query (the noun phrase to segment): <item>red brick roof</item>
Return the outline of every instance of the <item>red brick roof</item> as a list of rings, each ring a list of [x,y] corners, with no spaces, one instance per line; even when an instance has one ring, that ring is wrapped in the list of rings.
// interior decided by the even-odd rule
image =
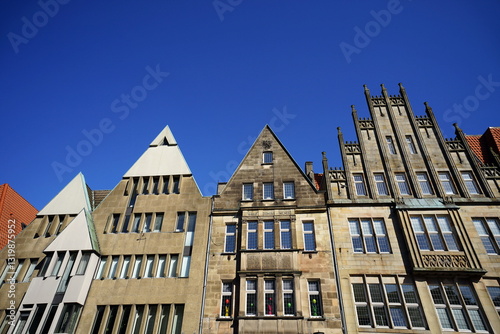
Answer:
[[[493,157],[490,151],[490,147],[496,154],[499,154],[500,146],[500,127],[489,127],[483,135],[465,135],[467,141],[472,150],[482,163],[493,163],[494,161]]]
[[[22,230],[22,223],[27,225],[33,221],[37,214],[38,210],[34,207],[13,189],[7,184],[0,185],[0,249],[7,245],[9,233],[8,232],[10,225],[14,225],[15,236]]]
[[[313,182],[317,190],[320,190],[323,176],[325,174],[321,173],[315,173]]]

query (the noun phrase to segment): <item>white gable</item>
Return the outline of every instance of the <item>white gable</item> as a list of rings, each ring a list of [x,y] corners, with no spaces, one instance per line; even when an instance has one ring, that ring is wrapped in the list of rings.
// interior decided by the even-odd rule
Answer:
[[[89,214],[88,218],[84,209],[80,211],[80,212],[54,240],[49,245],[44,251],[47,252],[73,250],[92,250],[93,248],[90,231],[89,230],[89,224],[88,219],[91,219]]]
[[[91,211],[91,208],[87,191],[87,189],[83,174],[80,173],[64,187],[43,209],[38,212],[38,215],[77,214],[83,209]]]

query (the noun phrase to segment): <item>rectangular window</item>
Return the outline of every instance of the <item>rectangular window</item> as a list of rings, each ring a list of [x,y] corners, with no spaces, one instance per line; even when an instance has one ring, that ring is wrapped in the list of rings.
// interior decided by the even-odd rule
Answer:
[[[257,280],[253,279],[247,279],[246,284],[246,315],[249,316],[253,316],[257,315]]]
[[[58,304],[54,304],[56,305],[51,305],[50,310],[49,308],[49,313],[46,319],[43,327],[41,333],[49,333],[49,330],[51,326],[56,313],[57,312]]]
[[[294,284],[293,279],[284,279],[282,280],[283,292],[283,300],[284,306],[283,304],[284,315],[287,316],[294,316],[295,314],[295,307]]]
[[[459,249],[458,244],[449,220],[449,216],[427,216],[410,216],[414,233],[420,250],[439,251],[458,251]]]
[[[479,189],[476,182],[475,181],[471,172],[461,172],[462,177],[467,188],[470,194],[480,194]]]
[[[38,260],[36,259],[30,259],[30,263],[28,268],[24,276],[23,282],[29,282],[31,279],[33,273],[38,262]]]
[[[29,311],[22,311],[16,323],[14,328],[13,333],[18,334],[22,333],[23,330],[26,325],[27,321],[29,317],[30,313]]]
[[[174,307],[174,317],[172,323],[172,329],[171,333],[174,334],[181,334],[182,332],[182,325],[184,309],[184,304],[175,304]]]
[[[500,254],[500,223],[499,219],[495,218],[473,218],[473,222],[477,231],[486,250],[487,254]]]
[[[169,194],[169,176],[164,176],[163,179],[163,188],[162,193],[165,194]]]
[[[316,251],[315,235],[314,230],[314,223],[312,222],[303,222],[304,243],[304,251]]]
[[[281,249],[292,249],[291,225],[289,220],[283,220],[285,221],[280,221],[280,233],[281,245]]]
[[[294,199],[295,197],[295,195],[294,182],[284,182],[283,186],[284,198],[285,199]]]
[[[243,184],[242,197],[243,200],[253,200],[253,184],[251,183],[245,183],[247,184]]]
[[[127,233],[128,231],[128,227],[130,219],[130,215],[126,215],[124,221],[122,228],[122,233]]]
[[[184,231],[184,230],[185,212],[179,212],[177,213],[177,217],[176,230],[174,231],[179,232]]]
[[[401,195],[409,195],[411,194],[410,191],[408,184],[406,180],[406,175],[403,173],[396,173],[395,175],[395,179],[398,186],[399,191]]]
[[[86,269],[88,265],[90,258],[90,253],[88,252],[84,252],[81,257],[80,262],[77,269],[76,275],[81,275],[85,274]]]
[[[70,274],[72,270],[77,256],[77,252],[76,251],[73,251],[69,252],[69,258],[67,263],[65,267],[59,283],[58,287],[56,291],[58,293],[64,293],[66,290],[68,286],[69,282]]]
[[[433,195],[433,192],[430,184],[429,181],[427,173],[423,172],[418,172],[420,173],[416,173],[419,184],[423,195]]]
[[[123,309],[120,321],[119,323],[118,334],[125,334],[127,327],[128,321],[130,317],[131,309],[131,305],[123,305]]]
[[[180,192],[180,176],[173,176],[173,186],[172,193],[177,194],[181,193]]]
[[[257,249],[258,245],[258,233],[257,229],[258,227],[258,223],[256,222],[248,222],[247,225],[247,249],[252,250],[253,250]]]
[[[143,316],[144,309],[144,305],[136,305],[135,308],[135,312],[132,326],[133,330],[132,333],[135,334],[139,334]]]
[[[113,214],[112,217],[112,224],[111,233],[117,233],[118,226],[120,217],[120,214]]]
[[[147,255],[146,259],[146,263],[144,275],[145,278],[152,278],[153,276],[153,269],[154,259],[154,255]]]
[[[165,277],[166,265],[166,255],[159,255],[158,260],[158,265],[156,269],[156,273],[155,277],[157,278],[161,278]]]
[[[128,279],[128,273],[130,265],[131,256],[129,255],[127,255],[123,257],[123,262],[120,273],[120,279]]]
[[[153,334],[153,331],[156,318],[157,306],[158,305],[149,305],[148,316],[147,314],[146,322],[146,326],[144,332],[146,334]]]
[[[376,173],[375,175],[374,173],[374,178],[377,189],[379,195],[384,196],[385,196],[389,195],[385,179],[384,174],[380,173]]]
[[[389,253],[391,252],[385,225],[383,219],[378,218],[365,218],[359,219],[349,219],[349,225],[354,253]]]
[[[323,315],[320,288],[320,282],[315,280],[311,280],[309,281],[308,282],[308,291],[309,301],[310,313],[311,317],[322,317]]]
[[[63,252],[56,252],[57,259],[54,267],[52,271],[51,276],[57,276],[58,273],[62,264],[63,260],[65,256],[65,253]]]
[[[274,199],[274,184],[272,183],[263,183],[263,199],[266,200],[270,200]]]
[[[110,267],[107,278],[110,279],[116,278],[116,273],[118,264],[119,256],[112,256],[112,259]]]
[[[488,330],[485,323],[483,314],[474,292],[470,285],[457,284],[431,284],[429,287],[440,322],[443,329],[459,331],[471,331],[475,332]]]
[[[142,255],[136,255],[133,269],[131,278],[138,278],[140,277],[142,262]]]
[[[153,194],[157,195],[159,192],[159,177],[153,177],[153,187],[152,194]]]
[[[139,232],[140,221],[141,219],[141,215],[139,212],[138,214],[134,214],[134,219],[132,227],[132,232],[137,233]]]
[[[276,315],[275,293],[275,280],[273,279],[268,279],[264,280],[264,287],[265,309],[265,315],[269,316]]]
[[[144,181],[142,194],[146,194],[150,193],[148,191],[149,181],[149,177],[144,177]]]
[[[271,151],[265,151],[267,152],[263,152],[263,163],[265,164],[269,164],[273,163],[273,152]]]
[[[412,154],[417,154],[417,151],[412,138],[411,136],[407,135],[406,137],[406,141],[408,146],[409,152]]]
[[[359,326],[401,328],[425,328],[425,324],[415,286],[411,283],[403,283],[399,282],[399,278],[387,277],[367,277],[365,283],[360,276],[353,279],[352,287]]]
[[[108,257],[109,256],[102,256],[100,260],[100,261],[97,273],[96,274],[95,279],[99,279],[103,277],[104,272],[106,265]]]
[[[161,232],[162,225],[163,221],[163,217],[164,217],[163,213],[157,213],[155,219],[155,223],[153,232]]]
[[[232,282],[222,282],[222,295],[221,306],[222,304],[221,311],[221,317],[231,317],[232,315]]]
[[[356,190],[356,194],[359,196],[365,196],[367,195],[365,186],[364,181],[363,174],[353,174],[354,184]]]
[[[453,194],[457,194],[456,190],[450,178],[450,174],[447,172],[440,172],[438,173],[441,184],[445,192],[445,194],[449,194],[449,195]]]
[[[393,140],[391,136],[387,136],[386,139],[388,147],[389,153],[392,154],[396,154],[396,150],[394,145]]]
[[[225,253],[234,253],[236,249],[236,224],[227,224],[226,227],[225,244],[225,248],[224,249]]]
[[[159,333],[164,334],[162,333],[167,333],[167,328],[169,323],[170,305],[163,304],[162,307],[160,319],[159,330],[158,334]]]
[[[497,312],[499,315],[500,317],[500,287],[498,286],[488,286],[487,289],[495,307]]]
[[[42,321],[43,317],[43,315],[47,306],[47,304],[38,304],[35,311],[33,319],[32,319],[29,327],[27,333],[30,334],[34,334]],[[0,331],[0,333],[5,333],[2,331]]]
[[[112,333],[114,328],[115,323],[117,314],[118,312],[118,305],[113,305],[109,306],[109,311],[108,318],[106,324],[106,328],[105,332],[108,333]]]
[[[151,232],[151,225],[152,217],[152,213],[146,213],[145,216],[145,220],[144,224],[143,229],[142,228],[143,233]]]
[[[74,303],[66,304],[64,305],[55,333],[73,333],[79,318],[82,306],[78,304]]]
[[[38,277],[42,277],[46,275],[48,268],[52,259],[53,254],[47,254],[45,258],[41,261],[43,261],[42,266],[38,274]]]
[[[274,249],[274,221],[265,221],[264,224],[264,249]]]
[[[180,273],[180,277],[188,277],[189,275],[190,266],[191,262],[191,256],[190,256],[187,255],[183,256],[181,268]]]
[[[177,277],[177,267],[179,254],[172,254],[170,257],[169,270],[168,277]]]

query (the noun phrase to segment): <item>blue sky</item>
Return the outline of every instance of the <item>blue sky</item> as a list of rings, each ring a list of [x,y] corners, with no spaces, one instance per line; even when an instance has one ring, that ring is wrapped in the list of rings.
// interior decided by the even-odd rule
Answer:
[[[260,1],[256,0],[184,1],[103,1],[59,0],[25,1],[5,0],[0,4],[0,109],[2,114],[0,184],[8,183],[39,210],[81,170],[92,189],[112,189],[165,125],[169,124],[204,196],[213,194],[216,182],[226,180],[264,126],[269,123],[300,166],[313,160],[316,172],[321,172],[321,152],[326,151],[331,167],[341,166],[336,127],[341,126],[346,140],[355,140],[350,109],[354,103],[360,117],[369,116],[362,87],[367,84],[373,95],[380,95],[380,84],[384,83],[390,94],[398,94],[398,83],[403,82],[416,115],[424,115],[424,101],[430,102],[446,138],[454,136],[452,123],[457,122],[467,134],[481,134],[490,126],[500,126],[500,1],[395,1]],[[77,159],[66,161],[70,150],[83,153]]]

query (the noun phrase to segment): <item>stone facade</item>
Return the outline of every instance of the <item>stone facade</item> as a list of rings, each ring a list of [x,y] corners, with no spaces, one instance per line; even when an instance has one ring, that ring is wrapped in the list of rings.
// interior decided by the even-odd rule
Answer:
[[[81,174],[74,178],[15,239],[15,252],[5,248],[0,251],[0,333],[124,333],[306,333],[500,333],[500,169],[498,128],[491,128],[482,136],[468,136],[455,124],[456,138],[444,139],[432,110],[426,103],[424,115],[415,116],[403,86],[398,95],[389,95],[383,86],[381,96],[372,96],[365,86],[369,117],[359,117],[356,108],[351,107],[357,141],[346,141],[338,128],[342,167],[331,167],[324,152],[322,162],[323,173],[314,173],[310,162],[302,171],[268,125],[264,128],[228,182],[219,185],[218,194],[203,198],[170,130],[166,126],[112,191],[91,191]]]

